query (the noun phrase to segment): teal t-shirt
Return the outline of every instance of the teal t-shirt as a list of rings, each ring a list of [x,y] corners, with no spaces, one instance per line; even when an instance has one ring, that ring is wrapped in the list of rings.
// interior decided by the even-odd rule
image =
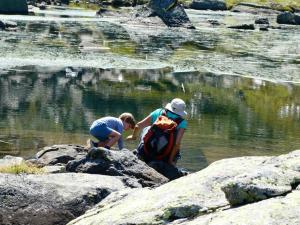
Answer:
[[[162,114],[164,110],[163,108],[158,108],[160,109],[157,109],[151,113],[150,112],[151,120],[151,124],[153,124],[157,119],[161,114],[162,116]],[[172,119],[176,119],[180,116],[173,113],[169,111],[167,111],[167,114],[166,114],[168,118]],[[187,128],[187,121],[184,119],[177,127],[176,129],[182,128],[185,129]]]

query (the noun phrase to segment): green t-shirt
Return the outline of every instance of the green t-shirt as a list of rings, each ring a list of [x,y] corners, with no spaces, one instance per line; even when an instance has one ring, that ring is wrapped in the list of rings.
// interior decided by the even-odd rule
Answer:
[[[162,114],[164,110],[163,108],[158,108],[160,109],[157,109],[151,113],[150,112],[151,120],[151,125],[155,122],[160,115],[162,115]],[[180,117],[180,116],[171,112],[167,110],[167,112],[166,116],[171,119],[176,119]],[[176,129],[180,129],[181,128],[186,129],[187,127],[187,122],[184,118],[181,123],[178,125]]]

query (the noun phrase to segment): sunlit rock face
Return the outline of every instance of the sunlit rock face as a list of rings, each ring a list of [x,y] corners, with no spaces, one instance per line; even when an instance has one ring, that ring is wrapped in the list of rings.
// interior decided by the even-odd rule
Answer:
[[[0,3],[0,14],[28,14],[28,8],[26,0],[1,0]]]

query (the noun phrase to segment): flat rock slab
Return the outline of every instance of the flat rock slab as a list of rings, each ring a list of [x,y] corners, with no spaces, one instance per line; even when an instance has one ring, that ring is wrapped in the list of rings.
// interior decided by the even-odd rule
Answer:
[[[65,173],[65,174],[28,175],[0,174],[0,224],[3,225],[55,225],[63,225],[79,216],[113,192],[126,189],[129,189],[120,177],[113,177],[98,175]]]
[[[228,159],[219,161],[212,164],[207,168],[198,172],[175,180],[154,189],[142,189],[131,193],[117,192],[112,194],[93,209],[75,220],[70,222],[69,225],[86,225],[99,224],[104,225],[139,224],[164,224],[171,221],[183,218],[192,218],[198,215],[205,214],[212,210],[224,207],[228,207],[229,203],[221,189],[221,183],[242,173],[248,173],[252,171],[269,157],[243,157],[245,158]]]

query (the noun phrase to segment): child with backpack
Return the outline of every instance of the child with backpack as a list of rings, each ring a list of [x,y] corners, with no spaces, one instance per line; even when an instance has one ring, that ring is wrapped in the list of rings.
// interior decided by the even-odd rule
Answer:
[[[124,147],[123,143],[122,134],[124,130],[134,129],[136,123],[134,118],[132,114],[130,113],[124,113],[119,116],[119,118],[109,116],[100,118],[100,119],[94,121],[91,126],[90,129],[90,134],[96,139],[94,140],[89,139],[87,142],[87,148],[96,147],[106,147],[104,148],[109,149],[117,142],[118,142],[118,146],[120,150]]]
[[[185,102],[181,99],[175,98],[163,108],[157,109],[151,113],[145,118],[136,124],[132,135],[128,136],[126,140],[136,140],[139,130],[142,130],[141,141],[138,147],[138,156],[147,163],[154,160],[161,160],[173,165],[175,165],[177,161],[180,157],[179,150],[181,142],[184,132],[187,127],[187,122],[184,118],[187,114],[185,110],[186,106]]]

